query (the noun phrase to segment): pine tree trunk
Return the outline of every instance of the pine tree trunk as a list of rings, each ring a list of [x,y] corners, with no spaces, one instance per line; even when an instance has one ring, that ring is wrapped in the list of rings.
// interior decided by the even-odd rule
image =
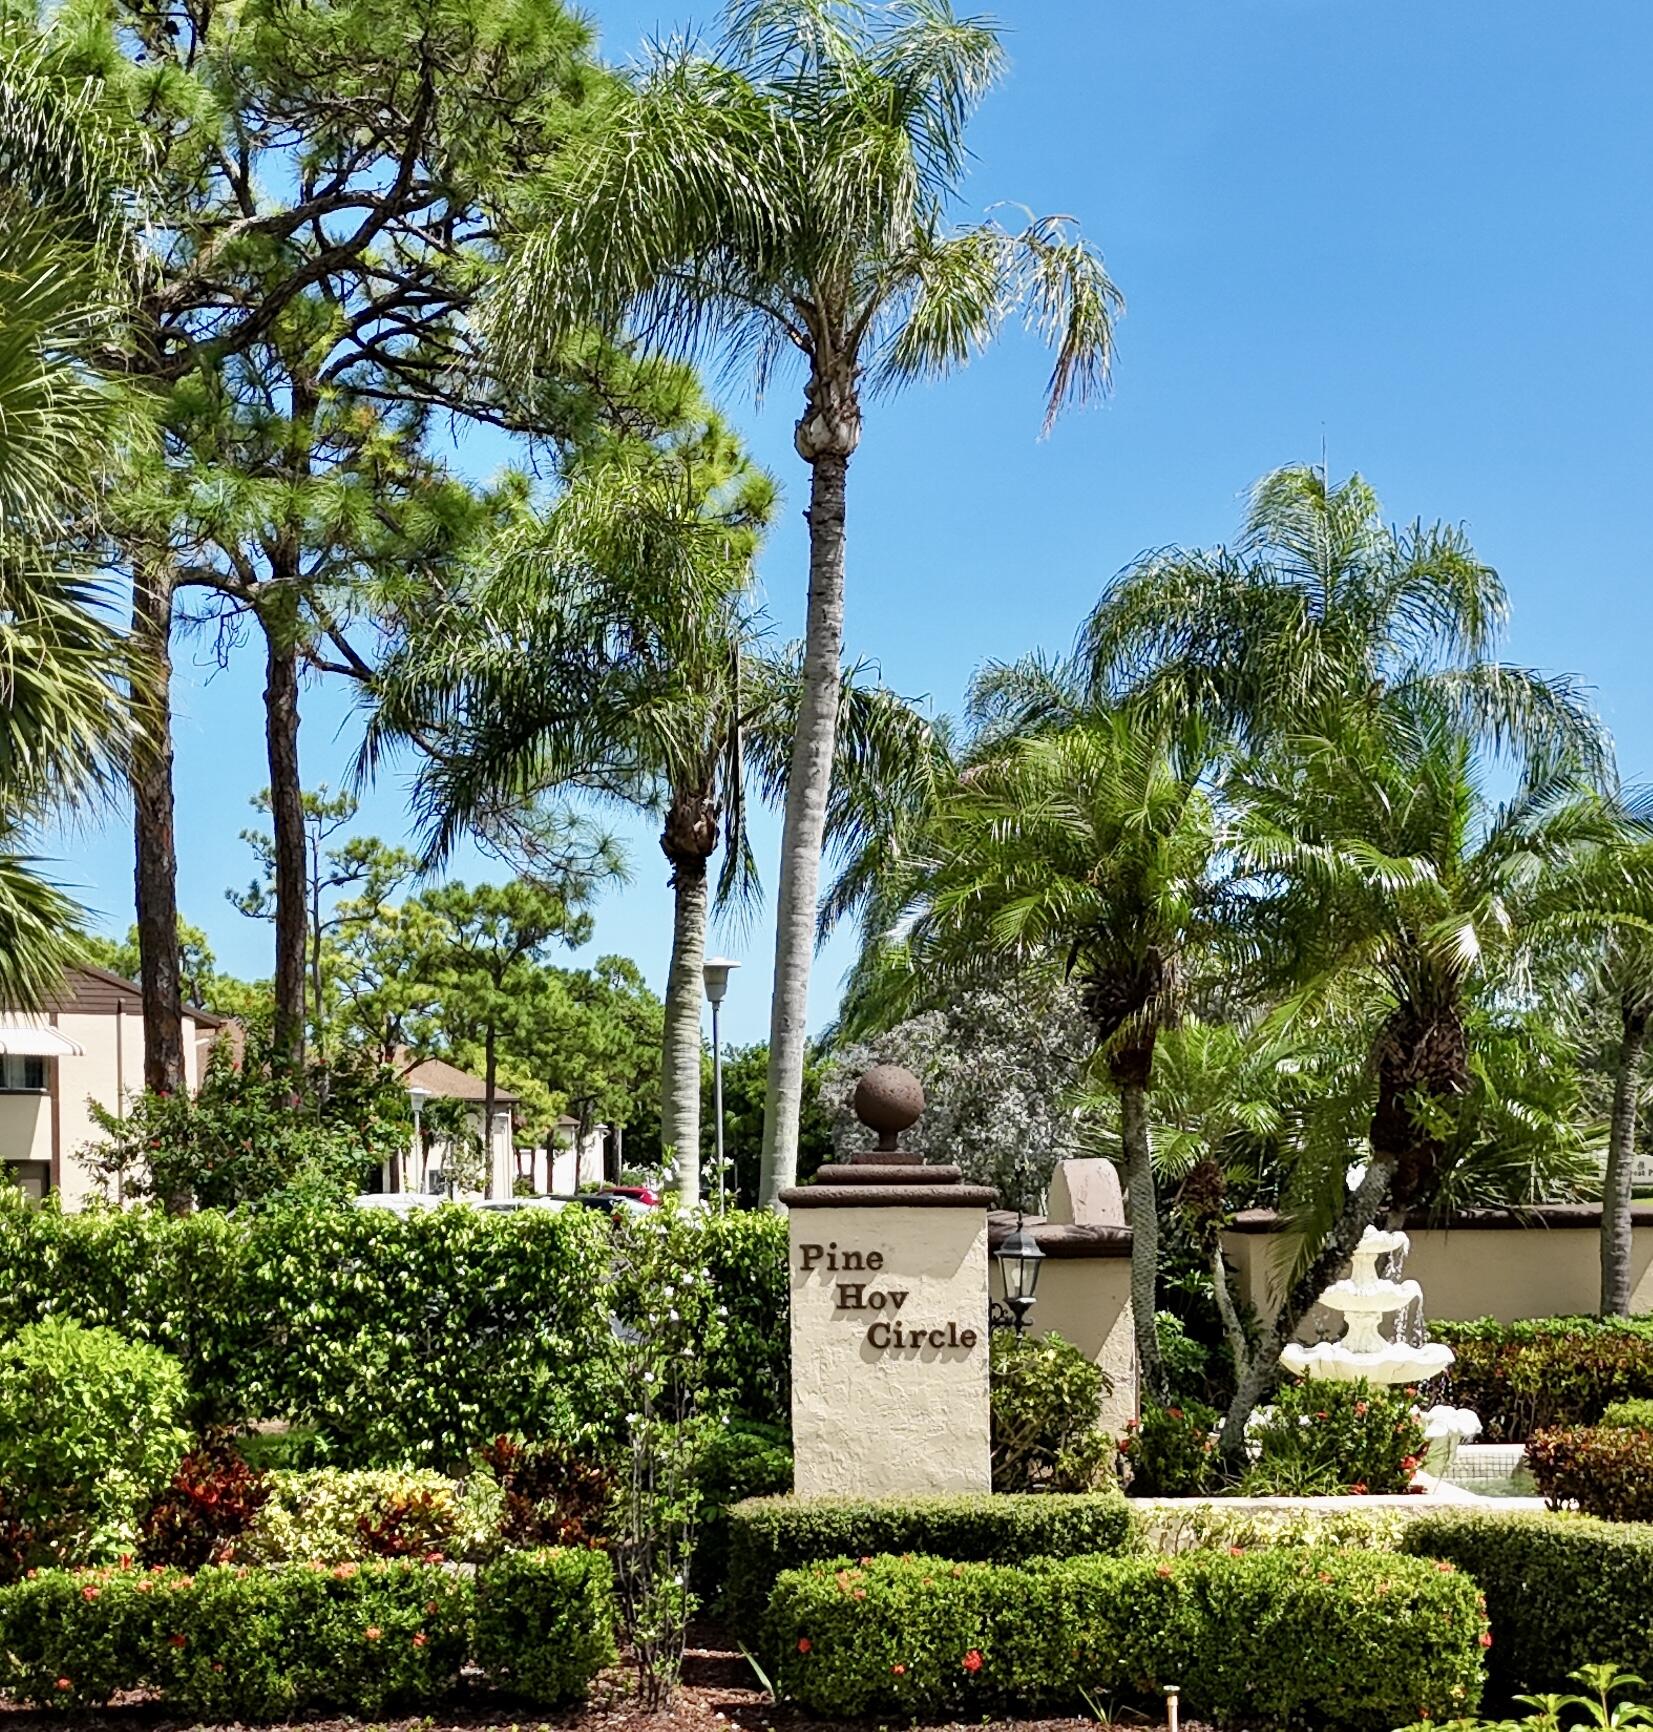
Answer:
[[[274,859],[275,937],[273,1055],[298,1076],[304,1061],[307,980],[308,903],[307,844],[299,767],[299,677],[297,649],[280,621],[266,620],[267,680],[265,695],[266,731]]]
[[[687,1208],[699,1204],[701,1187],[700,1138],[702,1070],[701,1013],[708,891],[705,859],[693,857],[674,861],[672,880],[674,896],[673,944],[665,1003],[662,1063],[662,1146],[671,1150],[676,1172],[675,1189]]]
[[[170,632],[173,592],[171,571],[163,561],[134,560],[131,632],[144,676],[134,688],[134,707],[141,734],[131,773],[134,808],[135,887],[144,1041],[144,1086],[155,1093],[178,1094],[186,1088],[178,933],[177,876],[170,699]]]
[[[1143,1392],[1162,1402],[1168,1394],[1157,1338],[1157,1287],[1159,1232],[1146,1081],[1136,1078],[1120,1081],[1121,1138],[1125,1154],[1131,1240],[1131,1289],[1139,1373]]]
[[[846,453],[831,450],[813,459],[810,509],[810,575],[801,704],[790,762],[777,899],[777,931],[769,1042],[761,1184],[761,1203],[773,1207],[780,1190],[795,1183],[807,1034],[808,994],[816,936],[819,882],[838,715],[844,614]]]
[[[1624,1006],[1622,1043],[1613,1096],[1609,1149],[1602,1199],[1600,1258],[1601,1272],[1600,1311],[1603,1316],[1628,1317],[1630,1313],[1633,1236],[1632,1211],[1632,1180],[1642,1062],[1646,1044],[1648,1020],[1646,1013]]]

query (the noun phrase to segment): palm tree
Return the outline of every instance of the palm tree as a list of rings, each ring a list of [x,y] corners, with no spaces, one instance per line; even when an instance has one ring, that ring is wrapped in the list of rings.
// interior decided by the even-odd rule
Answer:
[[[134,736],[125,692],[131,670],[123,643],[101,617],[105,595],[80,558],[94,537],[98,493],[132,423],[124,403],[94,365],[118,320],[110,253],[125,232],[121,212],[112,211],[92,100],[56,77],[39,44],[18,25],[0,33],[0,163],[7,171],[0,199],[0,1004],[35,1005],[77,951],[81,909],[42,877],[26,840],[42,819],[107,796],[117,785]]]
[[[365,762],[372,763],[393,735],[418,740],[428,751],[415,783],[415,806],[426,818],[433,860],[443,858],[459,835],[532,808],[548,794],[640,809],[657,818],[673,891],[673,942],[666,994],[662,1059],[662,1142],[674,1152],[677,1190],[691,1204],[699,1199],[702,966],[710,905],[743,908],[757,892],[757,871],[746,828],[750,798],[783,799],[802,674],[797,652],[768,650],[752,608],[751,564],[773,491],[714,416],[698,430],[655,448],[628,441],[577,471],[574,486],[539,538],[419,627],[378,675]],[[891,693],[848,675],[841,696],[839,799],[828,834],[846,831],[877,804],[867,790],[925,743],[924,721]],[[724,858],[714,887],[709,864],[722,846]],[[567,582],[572,563],[585,579]]]
[[[1451,706],[1466,729],[1503,749],[1573,750],[1594,764],[1605,758],[1601,730],[1572,682],[1501,664],[1493,658],[1509,612],[1498,573],[1478,557],[1460,527],[1439,523],[1396,529],[1384,523],[1376,494],[1359,474],[1331,487],[1323,470],[1296,465],[1267,474],[1255,485],[1237,544],[1210,550],[1165,549],[1148,555],[1114,579],[1081,630],[1076,656],[1093,690],[1202,716],[1234,734],[1242,748],[1261,753],[1284,735],[1334,732],[1351,698],[1375,706],[1390,692],[1432,691]]]
[[[1098,256],[1063,218],[1036,219],[1013,231],[992,220],[954,230],[947,218],[963,182],[967,122],[1004,65],[997,33],[985,23],[956,17],[948,0],[902,0],[876,8],[855,0],[731,0],[720,59],[677,43],[598,98],[578,148],[559,153],[528,189],[520,235],[491,311],[495,347],[506,363],[531,369],[584,327],[634,329],[654,344],[718,358],[762,388],[781,359],[796,355],[806,378],[794,445],[811,472],[809,585],[802,704],[789,773],[779,886],[762,1185],[765,1202],[794,1179],[806,1033],[807,998],[834,753],[843,629],[847,466],[859,442],[865,394],[949,373],[987,343],[1017,309],[1056,352],[1045,418],[1105,386],[1119,297]]]
[[[1614,1055],[1607,1161],[1602,1189],[1600,1313],[1604,1316],[1629,1316],[1632,1284],[1633,1224],[1632,1220],[1633,1172],[1641,1098],[1645,1083],[1644,1061],[1650,1028],[1653,1024],[1653,944],[1640,931],[1615,932],[1603,948],[1596,974],[1597,999],[1604,997],[1614,1005],[1617,1039]]]
[[[1192,725],[1171,733],[1134,714],[1093,710],[1063,726],[995,742],[971,761],[933,815],[924,843],[881,910],[894,938],[864,971],[863,1012],[921,1005],[924,992],[987,981],[1008,971],[1051,969],[1072,977],[1095,1035],[1098,1067],[1117,1096],[1132,1230],[1132,1293],[1139,1364],[1147,1388],[1165,1394],[1156,1330],[1159,1225],[1149,1107],[1156,1042],[1177,1021],[1188,994],[1190,964],[1221,932],[1224,896],[1212,870],[1221,844],[1217,818],[1201,780],[1209,758],[1204,733]]]
[[[1373,706],[1356,696],[1332,733],[1293,738],[1265,764],[1237,777],[1232,794],[1243,811],[1239,843],[1257,936],[1258,985],[1287,991],[1273,1015],[1287,1027],[1333,1002],[1360,1021],[1371,1093],[1362,1172],[1352,1137],[1310,1147],[1298,1176],[1299,1255],[1286,1297],[1245,1363],[1223,1432],[1223,1453],[1237,1459],[1246,1418],[1278,1376],[1278,1353],[1385,1203],[1401,1210],[1430,1196],[1448,1150],[1449,1132],[1473,1080],[1469,1019],[1477,995],[1522,988],[1535,946],[1646,924],[1628,908],[1637,890],[1618,804],[1597,792],[1576,760],[1533,757],[1513,798],[1495,808],[1485,792],[1483,757],[1450,692],[1421,681]]]

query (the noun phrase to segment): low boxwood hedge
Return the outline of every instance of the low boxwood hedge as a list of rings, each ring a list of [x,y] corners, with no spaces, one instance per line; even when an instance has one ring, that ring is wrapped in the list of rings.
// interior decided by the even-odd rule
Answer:
[[[576,1699],[613,1654],[612,1568],[604,1555],[587,1551],[519,1553],[480,1568],[473,1577],[436,1565],[405,1561],[268,1567],[212,1566],[191,1574],[173,1569],[44,1570],[0,1590],[0,1695],[36,1707],[94,1706],[123,1691],[152,1690],[179,1711],[212,1721],[278,1719],[321,1707],[370,1716],[433,1704],[450,1692],[468,1656],[500,1687],[544,1705]]]
[[[1378,1732],[1426,1717],[1449,1718],[1471,1712],[1480,1700],[1485,1624],[1476,1587],[1466,1576],[1428,1561],[1364,1553],[1282,1551],[1234,1557],[1202,1553],[1173,1563],[1145,1558],[1053,1558],[1016,1566],[964,1564],[930,1558],[879,1558],[784,1572],[777,1581],[764,1629],[778,1690],[820,1717],[959,1715],[1153,1698],[1167,1683],[1179,1684],[1187,1711],[1219,1721],[1274,1728],[1309,1723]]]
[[[1475,1579],[1485,1594],[1494,1642],[1489,1651],[1490,1677],[1501,1692],[1568,1690],[1570,1672],[1588,1663],[1611,1662],[1644,1674],[1653,1663],[1653,1526],[1605,1522],[1576,1515],[1443,1512],[1414,1519],[1401,1538],[1403,1552],[1449,1561]]]
[[[729,1510],[729,1559],[723,1610],[739,1628],[760,1620],[775,1580],[782,1571],[841,1556],[919,1553],[965,1562],[1012,1562],[1027,1558],[1121,1553],[1137,1548],[1137,1530],[1128,1502],[1117,1492],[1065,1494],[993,1494],[881,1500],[866,1499],[773,1497],[748,1499]]]

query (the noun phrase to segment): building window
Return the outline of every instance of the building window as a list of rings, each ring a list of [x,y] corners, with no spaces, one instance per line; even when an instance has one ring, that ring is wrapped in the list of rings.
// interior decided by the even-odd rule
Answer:
[[[0,1162],[0,1184],[8,1180],[18,1186],[28,1198],[34,1201],[43,1201],[51,1190],[51,1164],[47,1161],[24,1161],[7,1159]]]
[[[0,1092],[44,1092],[47,1088],[46,1059],[40,1056],[0,1054]]]

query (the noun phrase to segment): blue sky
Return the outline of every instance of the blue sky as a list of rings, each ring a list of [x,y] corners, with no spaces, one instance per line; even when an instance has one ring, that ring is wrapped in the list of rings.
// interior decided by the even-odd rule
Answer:
[[[1653,774],[1653,705],[1646,676],[1653,609],[1642,497],[1650,462],[1653,109],[1644,98],[1653,27],[1648,0],[1598,0],[1568,8],[1514,0],[1003,0],[1011,74],[980,115],[964,215],[1003,199],[1080,217],[1128,298],[1112,399],[1037,441],[1045,356],[1019,334],[956,379],[872,406],[850,480],[848,653],[876,661],[894,688],[952,708],[980,660],[1062,645],[1107,578],[1145,547],[1216,541],[1232,531],[1247,483],[1274,465],[1328,455],[1334,474],[1361,469],[1394,516],[1460,519],[1513,598],[1512,657],[1586,677],[1617,740],[1626,776]],[[270,933],[229,908],[223,888],[246,879],[246,799],[263,785],[259,655],[245,650],[219,673],[183,645],[177,699],[181,903],[236,973],[268,974]],[[804,475],[789,446],[796,390],[783,380],[760,410],[733,391],[727,405],[785,489],[785,507],[762,564],[769,605],[787,636],[802,625]],[[669,905],[658,849],[636,829],[633,882],[601,903],[593,949],[634,954],[658,988],[665,978]],[[130,922],[130,842],[118,824],[64,842],[61,868],[112,930]],[[747,931],[713,936],[746,964],[725,1008],[725,1032],[739,1042],[767,1034],[768,910]],[[302,748],[306,784],[339,779],[355,740],[348,696],[320,686],[307,693]],[[628,59],[643,37],[714,17],[713,5],[607,0],[590,10],[609,58]],[[850,947],[835,941],[819,961],[811,1017],[829,1020]],[[389,837],[402,831],[401,791],[388,782],[368,799],[363,824]],[[498,445],[475,442],[460,460],[481,475],[502,460]],[[777,825],[759,835],[772,869]]]

